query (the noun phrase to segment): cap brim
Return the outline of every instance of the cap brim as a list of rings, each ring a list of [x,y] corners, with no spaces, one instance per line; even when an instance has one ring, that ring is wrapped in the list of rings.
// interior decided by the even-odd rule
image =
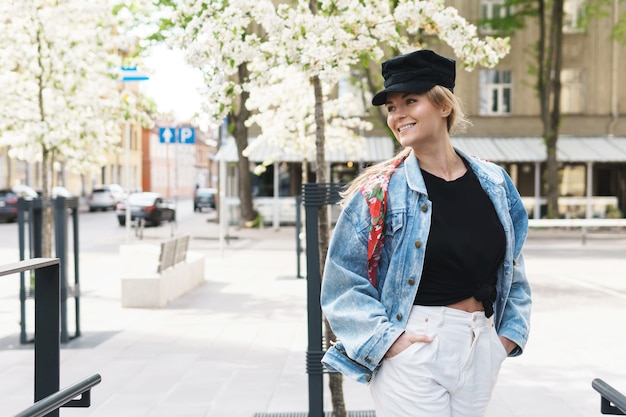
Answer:
[[[412,81],[412,82],[396,84],[390,86],[381,91],[374,95],[372,99],[372,105],[377,106],[384,105],[387,100],[387,94],[391,92],[399,92],[414,93],[419,94],[425,92],[429,90],[437,84],[431,81]]]

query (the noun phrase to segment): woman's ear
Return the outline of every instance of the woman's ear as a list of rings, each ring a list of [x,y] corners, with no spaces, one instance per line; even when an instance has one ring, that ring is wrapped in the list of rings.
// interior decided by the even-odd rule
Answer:
[[[442,117],[446,118],[451,115],[452,107],[450,106],[443,106],[441,109],[441,111]]]

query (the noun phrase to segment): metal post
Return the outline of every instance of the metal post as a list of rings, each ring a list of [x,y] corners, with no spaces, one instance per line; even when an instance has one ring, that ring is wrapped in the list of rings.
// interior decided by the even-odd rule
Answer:
[[[322,353],[322,315],[319,300],[321,279],[319,265],[320,254],[318,244],[318,215],[320,207],[319,194],[319,184],[303,184],[303,198],[305,209],[306,242],[307,264],[307,296],[308,330],[307,371],[309,375],[309,417],[323,417],[323,375],[320,361]]]
[[[53,204],[55,252],[55,256],[60,259],[60,319],[61,343],[67,343],[69,340],[67,326],[67,300],[68,294],[67,271],[67,226],[66,215],[65,198],[61,197],[54,199]]]
[[[79,203],[77,199],[75,199],[75,203],[72,209],[73,240],[74,268],[74,280],[75,312],[75,337],[81,336],[80,315],[80,294],[79,253],[79,227],[78,223]]]
[[[593,207],[592,203],[593,191],[593,162],[587,162],[586,167],[586,218],[588,219],[593,218]]]
[[[20,296],[19,294],[20,302],[20,344],[27,344],[26,325],[26,305],[27,291],[25,283],[25,276],[26,272],[22,271],[20,274]],[[19,256],[20,261],[25,259],[25,213],[27,208],[25,200],[22,198],[18,198],[18,234]],[[27,271],[30,277],[31,272]]]
[[[323,341],[322,334],[322,315],[320,303],[321,276],[318,225],[318,215],[320,209],[326,209],[329,204],[336,204],[340,200],[339,192],[342,188],[342,184],[324,184],[311,183],[303,185],[303,200],[305,208],[306,245],[307,265],[307,297],[308,331],[307,370],[309,377],[309,417],[323,417],[323,375],[324,371],[321,359],[324,353],[322,346]]]
[[[533,218],[537,219],[541,218],[541,187],[541,163],[536,161],[535,166],[534,181],[535,199],[533,215]]]
[[[125,185],[127,193],[126,202],[126,220],[125,224],[126,232],[126,244],[129,244],[130,240],[130,221],[131,217],[130,212],[130,208],[128,204],[128,199],[131,189],[131,179],[130,152],[131,130],[129,108],[127,108],[127,113],[125,123],[125,160],[126,164],[125,175]],[[136,67],[132,67],[122,66],[121,69],[122,76],[120,80],[124,83],[124,88],[123,92],[126,99],[126,104],[130,103],[130,95],[133,94],[128,87],[129,82],[147,81],[149,77],[138,72]]]
[[[295,196],[296,202],[295,201],[296,208],[295,226],[296,238],[296,246],[297,268],[297,278],[304,278],[301,274],[301,254],[303,250],[302,248],[301,235],[301,229],[302,217],[301,219],[302,196],[300,195]]]
[[[273,188],[272,211],[272,219],[273,227],[276,231],[280,229],[280,216],[279,218],[280,210],[280,181],[279,183],[280,175],[280,162],[276,161],[273,166],[274,170],[273,175]]]
[[[130,161],[130,150],[131,130],[130,121],[127,116],[125,123],[125,182],[126,190],[125,213],[126,244],[128,245],[130,241],[130,232],[131,212],[131,208],[129,204],[129,198],[131,190],[130,185],[131,172]],[[129,90],[127,93],[130,94]]]
[[[226,183],[227,185],[226,177],[227,173],[226,166],[225,154],[224,150],[227,145],[228,123],[228,118],[225,117],[219,133],[221,156],[219,162],[219,166],[218,170],[219,174],[218,208],[219,226],[219,243],[220,253],[223,258],[224,254],[224,248],[227,234],[225,230],[227,227],[228,216],[227,215],[228,206],[226,203]]]
[[[174,198],[175,210],[178,214],[178,206],[179,184],[179,158],[181,142],[181,129],[178,124],[175,128],[174,137],[175,139],[173,144],[175,152],[175,194]],[[171,238],[174,235],[171,233]]]
[[[41,198],[37,198],[32,201],[32,210],[29,214],[30,236],[31,241],[30,248],[31,252],[29,257],[33,258],[38,258],[42,257],[43,245],[43,212],[45,205]]]
[[[58,260],[51,260],[52,264],[47,267],[35,270],[35,342],[35,377],[34,398],[35,402],[59,391],[60,383],[60,325],[59,321],[60,307],[60,272]],[[56,410],[47,415],[51,417],[58,417],[60,411]]]

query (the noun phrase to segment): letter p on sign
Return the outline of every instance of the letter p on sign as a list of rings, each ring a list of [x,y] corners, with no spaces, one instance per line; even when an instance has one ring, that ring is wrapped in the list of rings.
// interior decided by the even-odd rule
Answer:
[[[181,127],[180,130],[180,143],[190,144],[194,144],[195,142],[195,129],[191,127]]]

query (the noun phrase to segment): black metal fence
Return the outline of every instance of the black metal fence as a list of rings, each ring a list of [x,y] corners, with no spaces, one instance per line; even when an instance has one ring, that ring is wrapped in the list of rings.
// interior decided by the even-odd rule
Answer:
[[[89,393],[90,387],[100,382],[100,375],[95,375],[63,391],[59,395],[60,375],[60,325],[61,293],[60,260],[56,258],[34,258],[10,264],[0,266],[0,277],[34,271],[35,290],[34,294],[35,304],[34,373],[34,405],[18,415],[22,417],[46,416],[55,417],[59,416],[58,408],[64,405],[77,407],[89,407]],[[77,400],[71,399],[86,392],[87,396]]]
[[[45,201],[40,198],[26,200],[21,197],[18,201],[18,234],[20,260],[42,257],[43,215],[44,208],[49,207],[53,208],[54,251],[55,257],[60,259],[61,297],[61,343],[66,343],[71,339],[81,335],[80,320],[79,248],[78,207],[79,209],[78,198],[67,198],[59,197]],[[32,297],[34,293],[31,286],[27,286],[23,271],[20,275],[20,293],[21,315],[20,343],[25,344],[32,341],[27,337],[26,322],[26,300]],[[68,227],[71,219],[72,231],[73,270],[74,278],[73,286],[69,284],[68,275],[69,256],[68,245],[69,238]],[[68,328],[68,311],[67,300],[73,298],[75,311],[74,334],[70,336]]]

